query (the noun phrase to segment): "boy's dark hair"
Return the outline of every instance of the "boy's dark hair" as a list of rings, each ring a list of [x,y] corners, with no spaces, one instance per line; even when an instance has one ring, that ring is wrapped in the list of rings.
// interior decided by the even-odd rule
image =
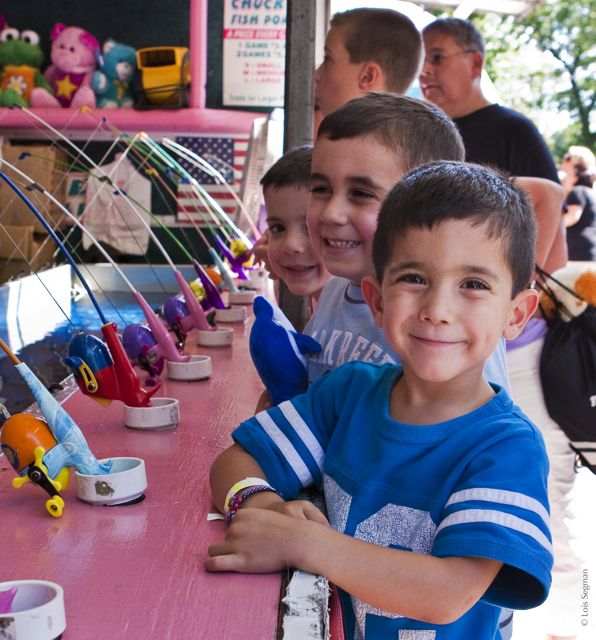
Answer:
[[[396,240],[412,228],[431,228],[436,224],[446,220],[469,220],[472,225],[482,227],[488,238],[502,239],[506,261],[513,278],[512,297],[528,286],[534,270],[535,258],[536,230],[534,211],[523,191],[516,186],[515,180],[483,166],[458,162],[432,162],[408,173],[395,185],[387,196],[380,210],[378,224],[373,243],[373,260],[377,277],[381,281],[392,254]]]
[[[435,160],[463,160],[465,156],[464,145],[456,125],[442,110],[435,106],[417,99],[395,94],[373,92],[352,100],[324,118],[318,130],[318,137],[334,141],[368,135],[374,136],[381,145],[394,152],[404,173],[417,166]]]
[[[422,53],[422,40],[417,28],[407,16],[391,9],[376,9],[358,8],[334,14],[329,26],[341,28],[344,33],[344,45],[349,54],[351,63],[358,63],[373,61],[380,65],[384,73],[388,92],[405,93],[418,74]]]
[[[437,32],[443,35],[453,37],[459,46],[465,50],[472,50],[477,51],[484,55],[484,42],[482,36],[476,27],[469,21],[457,18],[444,18],[436,20],[425,27],[422,31],[423,35],[432,32]]]
[[[275,190],[286,187],[310,188],[310,183],[312,152],[313,148],[312,145],[303,145],[289,150],[280,157],[268,170],[260,180],[263,190],[270,188]]]

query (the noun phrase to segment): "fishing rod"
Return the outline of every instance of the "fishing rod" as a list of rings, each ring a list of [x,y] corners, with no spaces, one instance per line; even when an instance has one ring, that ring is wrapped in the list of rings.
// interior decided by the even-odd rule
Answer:
[[[60,491],[67,488],[69,480],[69,468],[74,467],[79,473],[89,475],[101,475],[109,473],[112,466],[112,460],[98,461],[92,452],[80,428],[24,362],[20,361],[4,341],[0,338],[0,347],[6,354],[35,397],[45,421],[30,414],[20,413],[14,414],[7,419],[0,434],[0,445],[8,460],[19,476],[12,481],[13,487],[19,488],[28,482],[36,484],[48,493],[50,497],[46,502],[46,510],[54,517],[61,517],[64,504]]]
[[[234,282],[233,277],[228,267],[221,259],[215,250],[209,243],[200,229],[187,212],[192,223],[198,231],[223,279],[225,286],[230,290],[230,302],[238,302],[244,304],[252,302],[255,293],[251,291],[246,292],[239,289]],[[190,257],[190,258],[214,308],[220,312],[216,316],[226,321],[242,321],[246,318],[244,313],[237,313],[237,309],[233,309],[224,303],[221,297],[217,295],[215,286],[197,261]],[[170,169],[174,168],[196,182],[185,169],[174,160],[145,133],[137,134],[136,138],[141,138],[143,143],[150,149],[149,154],[142,157],[149,162],[156,153],[161,161]],[[157,222],[173,237],[171,232],[161,220]],[[225,246],[214,233],[215,240],[225,247]],[[135,150],[134,139],[130,146]],[[155,218],[154,214],[149,214]],[[218,221],[218,225],[222,228]]]
[[[97,169],[105,182],[109,184],[120,194],[124,196],[124,200],[145,227],[173,270],[185,303],[184,311],[188,311],[188,315],[184,317],[183,322],[187,323],[190,316],[191,322],[190,327],[195,326],[198,330],[198,344],[213,346],[220,346],[231,344],[233,337],[233,330],[219,329],[210,325],[203,310],[186,281],[169,256],[145,220],[132,204],[127,196],[105,173],[98,165],[67,138],[39,116],[25,107],[19,107],[34,119],[42,124],[63,140],[91,165]],[[251,302],[255,292],[250,293],[250,299],[247,298],[247,293],[239,291],[233,282],[232,278],[214,249],[210,246],[209,251],[230,291],[233,300],[233,296],[237,296],[237,301],[241,303]],[[156,145],[150,137],[142,132],[134,135],[130,146],[137,140],[142,140],[151,148],[155,148],[161,157],[165,157],[166,162],[187,176],[194,188],[199,190],[203,189],[194,178],[182,167],[172,159]],[[227,217],[225,213],[221,211],[230,224],[239,234],[244,235]],[[245,241],[252,246],[249,240],[244,236]],[[211,199],[214,205],[219,206]],[[209,198],[209,194],[204,194]]]
[[[172,269],[193,322],[194,326],[201,331],[206,332],[215,330],[209,323],[203,310],[183,276],[174,264],[169,255],[146,221],[129,200],[126,195],[98,165],[86,154],[70,140],[59,131],[28,108],[19,106],[22,110],[35,120],[45,126],[72,148],[100,173],[102,181],[114,188],[116,193],[124,196],[124,201],[127,205],[139,219]],[[135,139],[143,134],[135,134]]]
[[[131,366],[126,353],[118,337],[116,323],[108,322],[86,280],[83,276],[70,253],[51,227],[19,187],[0,169],[0,177],[24,202],[52,237],[75,272],[89,296],[102,322],[101,332],[105,340],[105,345],[99,338],[81,333],[74,337],[69,346],[69,356],[65,361],[75,374],[78,385],[85,394],[100,401],[120,400],[130,407],[149,407],[151,396],[158,390],[158,386],[151,390],[143,389]],[[32,183],[33,187],[48,195],[57,202],[46,190],[36,183]],[[91,366],[86,362],[85,358],[90,359]],[[17,173],[23,175],[18,168]],[[17,169],[11,165],[12,170]]]
[[[149,373],[146,383],[151,386],[158,385],[158,377],[163,369],[164,359],[168,362],[168,375],[177,379],[200,380],[209,378],[212,372],[211,359],[207,356],[190,356],[180,354],[176,345],[160,319],[151,308],[142,295],[101,245],[76,217],[61,204],[55,197],[12,164],[5,163],[13,170],[31,183],[29,187],[41,192],[62,210],[90,239],[127,285],[146,317],[150,330],[140,325],[133,324],[126,327],[122,334],[122,343],[118,342],[118,347],[123,348],[126,355]],[[74,358],[67,359],[66,363],[76,372],[84,362],[83,355],[93,348],[92,337],[84,338],[76,336],[69,350]],[[179,321],[187,328],[182,322],[189,319],[188,309],[178,299],[172,298],[166,301],[164,315]],[[220,346],[231,343],[232,329],[224,329],[214,333],[208,333],[211,343],[203,335],[203,341],[212,346]],[[79,385],[84,392],[87,388],[87,381],[91,376],[87,366],[82,382],[86,385]],[[96,366],[103,368],[104,362],[96,362]]]
[[[239,321],[245,320],[245,314],[241,313],[226,314],[221,312],[233,310],[230,305],[226,305],[209,275],[196,259],[186,250],[167,226],[156,216],[152,212],[148,212],[152,217],[181,249],[192,263],[204,289],[206,304],[215,309],[220,312],[219,316],[231,321],[235,318]],[[212,256],[226,286],[231,292],[239,292],[227,267],[213,249],[202,231],[190,213],[182,204],[182,209],[189,221],[194,227]],[[151,147],[149,155],[145,156],[138,151],[136,147],[132,147],[134,153],[141,157],[147,163],[156,150],[162,151],[157,145]],[[159,178],[160,182],[173,198],[177,197],[165,181],[152,166],[148,171],[155,172]],[[219,240],[216,235],[214,239]]]
[[[161,144],[169,150],[175,153],[198,168],[215,176],[233,193],[233,191],[222,176],[210,165],[199,156],[182,145],[168,138],[163,138]],[[223,210],[207,192],[206,194],[209,200],[214,206],[217,212],[236,234],[246,245],[247,249],[251,249],[253,245],[246,235],[233,222]],[[241,204],[241,211],[243,210],[248,218],[248,214]],[[235,193],[238,202],[241,202]],[[251,225],[254,224],[249,218]],[[258,232],[255,227],[254,231]]]
[[[198,262],[159,217],[154,214],[142,204],[127,194],[129,198],[155,221],[169,236],[177,245],[193,265],[201,281],[205,295],[201,303],[205,311],[213,308],[220,311],[218,317],[225,321],[241,321],[245,319],[245,314],[233,313],[224,313],[231,308],[224,303],[215,285]],[[156,341],[147,336],[146,332],[134,325],[125,328],[123,334],[123,343],[128,354],[134,360],[140,360],[141,366],[151,374],[150,383],[155,381],[155,376],[161,372],[163,366],[156,362],[156,355],[142,352],[145,346],[150,344],[155,345]],[[184,342],[185,331],[183,325],[189,324],[184,319],[189,315],[187,308],[179,305],[175,308],[170,304],[166,304],[166,310],[170,312],[166,314],[166,318],[177,334],[180,342]],[[72,215],[69,211],[64,209],[59,201],[53,200],[66,217],[73,219]],[[98,180],[101,179],[83,166],[78,169]],[[94,244],[106,259],[112,263],[110,256],[105,254],[101,245]],[[26,173],[18,170],[12,163],[5,163],[30,181]],[[38,156],[27,152],[19,157],[20,160],[25,155],[48,160],[47,156]],[[131,146],[131,150],[145,162],[146,158],[141,155],[135,147]],[[152,167],[148,170],[154,172],[168,189],[168,185]],[[75,219],[75,224],[72,228],[81,227]],[[90,272],[90,276],[95,280],[94,274]],[[70,232],[64,237],[65,242]],[[46,193],[47,198],[52,194]],[[111,302],[106,293],[106,298]],[[84,233],[89,230],[83,229]]]
[[[194,177],[185,169],[158,146],[150,137],[141,132],[140,136],[141,140],[171,167],[175,169],[185,180],[198,189],[202,189]],[[208,250],[222,277],[226,286],[232,294],[243,294],[233,281],[233,277],[225,264],[221,259],[213,247],[208,245]],[[244,238],[251,248],[252,244],[241,231],[234,226],[222,209],[221,214],[226,217],[229,222]],[[225,246],[214,233],[214,239],[221,246]],[[208,194],[204,194],[210,198],[214,205],[220,209],[219,206]],[[246,274],[239,274],[243,279],[247,279]]]
[[[133,295],[143,312],[150,328],[150,337],[137,325],[129,325],[123,330],[122,343],[127,354],[150,374],[149,383],[152,386],[158,383],[156,377],[162,371],[164,358],[171,362],[186,362],[190,361],[190,356],[181,355],[161,320],[155,313],[139,291],[134,286],[121,269],[84,225],[51,194],[37,183],[33,183],[29,186],[36,188],[61,209],[68,218],[81,229],[123,280]],[[10,163],[4,163],[24,178],[32,181],[25,174]]]

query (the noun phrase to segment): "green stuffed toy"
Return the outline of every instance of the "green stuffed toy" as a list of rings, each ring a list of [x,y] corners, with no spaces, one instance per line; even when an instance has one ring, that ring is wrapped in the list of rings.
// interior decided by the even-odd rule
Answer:
[[[50,86],[39,70],[43,61],[43,53],[39,43],[39,37],[37,33],[31,30],[25,30],[20,33],[17,29],[9,28],[4,17],[0,15],[0,66],[2,73],[0,81],[0,106],[5,107],[14,105],[29,106],[29,98],[34,87],[42,87],[51,92]]]

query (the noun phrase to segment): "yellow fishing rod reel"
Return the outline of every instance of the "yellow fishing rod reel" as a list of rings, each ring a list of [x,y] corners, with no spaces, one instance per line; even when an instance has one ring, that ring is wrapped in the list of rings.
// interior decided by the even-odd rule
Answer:
[[[43,458],[48,451],[58,444],[47,423],[43,420],[30,414],[18,413],[8,418],[5,422],[0,433],[0,446],[7,459],[19,476],[11,481],[14,488],[20,488],[26,483],[31,482],[39,486],[51,496],[46,502],[46,508],[49,514],[56,518],[61,516],[65,503],[59,492],[67,488],[69,479],[69,471],[68,467],[63,468],[54,479],[49,476],[47,467],[43,462]]]

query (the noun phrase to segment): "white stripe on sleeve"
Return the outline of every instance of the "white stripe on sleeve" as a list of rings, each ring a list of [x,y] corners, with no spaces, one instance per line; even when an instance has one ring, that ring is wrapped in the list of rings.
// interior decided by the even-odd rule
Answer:
[[[284,433],[283,433],[265,410],[255,415],[256,419],[267,434],[280,450],[298,477],[303,487],[306,487],[313,483],[313,478],[308,468],[301,458],[293,445]]]
[[[321,473],[323,473],[323,463],[325,454],[317,439],[302,418],[292,403],[288,400],[279,404],[278,407],[286,419],[294,429],[313,457]]]
[[[540,529],[531,523],[516,516],[499,511],[476,509],[469,509],[452,513],[446,518],[441,521],[435,533],[436,536],[442,529],[453,525],[486,522],[509,528],[525,534],[532,538],[552,554],[552,545],[548,539]]]
[[[466,501],[483,501],[510,505],[524,509],[535,513],[540,516],[548,527],[550,523],[550,517],[547,510],[542,503],[537,500],[522,493],[505,490],[489,488],[472,488],[459,491],[451,495],[445,506],[446,507],[458,503]]]

